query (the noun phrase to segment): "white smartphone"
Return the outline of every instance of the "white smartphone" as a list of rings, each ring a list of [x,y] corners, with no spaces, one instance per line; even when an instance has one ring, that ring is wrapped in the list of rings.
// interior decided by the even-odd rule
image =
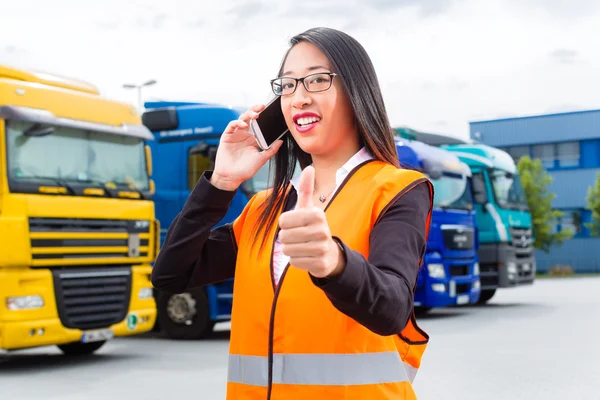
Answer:
[[[280,96],[277,96],[268,103],[263,111],[260,112],[258,118],[250,120],[250,129],[254,135],[259,147],[263,150],[269,149],[273,143],[285,135],[289,131],[283,114],[281,110]]]

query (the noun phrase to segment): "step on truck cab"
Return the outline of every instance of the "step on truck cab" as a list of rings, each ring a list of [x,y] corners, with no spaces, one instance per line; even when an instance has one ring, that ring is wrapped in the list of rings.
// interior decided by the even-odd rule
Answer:
[[[151,264],[157,253],[157,227],[154,216],[150,154],[144,142],[153,138],[133,107],[103,98],[94,86],[77,80],[0,65],[0,349],[9,350],[56,345],[66,354],[90,353],[98,349],[110,338],[149,331],[155,322],[156,310],[151,288]]]
[[[480,245],[479,254],[482,285],[482,293],[480,302],[484,303],[493,297],[497,288],[503,288],[534,284],[536,268],[535,254],[531,216],[516,165],[510,155],[502,150],[478,143],[445,145],[441,147],[456,155],[469,166],[473,174],[474,194]]]
[[[425,174],[434,185],[434,204],[427,247],[422,268],[419,273],[414,300],[415,310],[419,313],[423,313],[433,308],[477,303],[480,295],[480,282],[477,252],[478,244],[471,188],[471,173],[468,167],[453,154],[444,150],[415,141],[403,138],[395,140],[400,163],[403,167],[417,170]]]
[[[153,157],[156,192],[154,198],[157,217],[161,225],[160,243],[163,243],[168,229],[175,217],[182,209],[190,193],[203,173],[214,168],[215,157],[220,137],[229,122],[238,118],[241,114],[241,110],[213,104],[159,101],[145,103],[146,110],[142,117],[143,122],[154,134],[155,140],[150,143]],[[191,290],[181,294],[166,293],[155,289],[158,315],[158,327],[168,338],[179,339],[192,339],[204,337],[211,332],[216,323],[230,320],[233,289],[233,279]],[[263,189],[254,187],[254,179],[244,183],[235,196],[226,215],[216,226],[231,222],[241,213],[252,195]]]

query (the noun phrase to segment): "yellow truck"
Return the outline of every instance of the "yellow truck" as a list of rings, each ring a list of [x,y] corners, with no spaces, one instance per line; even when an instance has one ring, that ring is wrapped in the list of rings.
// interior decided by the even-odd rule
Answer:
[[[141,123],[139,115],[132,106],[103,98],[95,86],[78,80],[0,65],[0,351],[55,345],[65,354],[91,354],[113,337],[131,335],[151,330],[156,321],[156,310],[150,278],[151,265],[157,254],[159,228],[152,200],[154,186],[151,176],[151,153],[145,141],[154,137]]]

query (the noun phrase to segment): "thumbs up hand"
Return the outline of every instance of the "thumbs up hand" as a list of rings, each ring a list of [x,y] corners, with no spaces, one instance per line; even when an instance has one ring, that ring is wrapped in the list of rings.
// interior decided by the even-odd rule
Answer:
[[[290,262],[293,266],[307,271],[315,277],[320,278],[333,276],[339,274],[345,266],[344,258],[338,245],[332,238],[324,211],[313,205],[314,185],[314,167],[308,166],[302,171],[298,187],[298,196],[296,209],[282,214],[279,219],[280,232],[279,239],[283,246],[283,253],[290,257]]]

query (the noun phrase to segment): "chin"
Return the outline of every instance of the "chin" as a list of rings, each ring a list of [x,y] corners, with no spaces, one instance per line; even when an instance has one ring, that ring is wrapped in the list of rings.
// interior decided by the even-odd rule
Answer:
[[[321,139],[317,136],[307,136],[295,133],[297,134],[293,135],[294,139],[300,148],[305,152],[311,154],[318,154],[323,151],[324,145]]]

